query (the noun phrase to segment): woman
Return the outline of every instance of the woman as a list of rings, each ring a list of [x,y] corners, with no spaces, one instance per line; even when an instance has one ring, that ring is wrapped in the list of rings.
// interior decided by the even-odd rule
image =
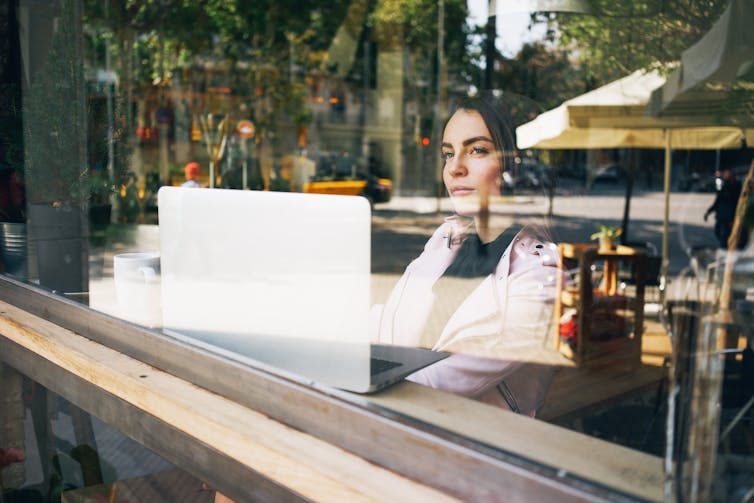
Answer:
[[[409,265],[379,313],[377,340],[382,343],[423,347],[452,352],[450,357],[410,376],[412,381],[463,395],[532,416],[543,403],[552,375],[552,366],[534,363],[548,357],[545,342],[550,329],[558,266],[556,246],[538,236],[534,229],[516,227],[505,219],[491,215],[489,203],[500,196],[507,120],[503,108],[491,97],[477,97],[464,100],[445,125],[442,143],[443,179],[456,213],[445,220],[428,241],[422,254]]]

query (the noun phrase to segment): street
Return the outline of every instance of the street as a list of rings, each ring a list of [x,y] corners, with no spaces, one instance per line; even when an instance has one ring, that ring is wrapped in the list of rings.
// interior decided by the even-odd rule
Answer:
[[[400,272],[407,262],[418,254],[431,233],[450,212],[450,202],[446,197],[439,202],[443,213],[437,214],[437,199],[417,197],[395,197],[391,202],[376,205],[373,222],[373,272]],[[587,242],[599,223],[620,226],[622,222],[625,200],[622,189],[573,195],[556,195],[553,204],[553,216],[550,228],[554,242]],[[668,246],[670,259],[669,272],[671,276],[680,273],[689,263],[688,251],[695,246],[715,246],[712,218],[705,222],[704,213],[714,199],[714,193],[672,193],[670,197]],[[664,194],[659,191],[636,191],[631,200],[629,227],[625,236],[627,243],[650,243],[661,252],[664,208]],[[543,221],[549,204],[544,196],[526,195],[516,197],[516,203],[493,206],[493,215],[514,214],[516,218],[526,222]]]
[[[418,197],[395,197],[389,202],[375,205],[373,216],[372,249],[373,302],[382,302],[392,286],[410,261],[420,254],[428,238],[446,216],[451,215],[451,203],[446,197],[440,200],[441,213],[437,213],[438,203],[436,198]],[[606,192],[556,196],[553,203],[554,213],[550,227],[553,242],[588,242],[598,223],[621,226],[625,197],[621,189]],[[714,246],[713,219],[704,222],[703,215],[715,195],[707,193],[673,193],[670,198],[669,253],[669,277],[670,281],[689,265],[689,250],[695,246]],[[156,251],[159,247],[158,227],[154,225],[122,225],[116,230],[108,231],[107,238],[92,245],[90,251],[91,290],[98,292],[105,305],[113,303],[112,295],[102,295],[112,288],[112,258],[114,254],[135,251]],[[627,243],[650,243],[661,252],[664,199],[662,192],[636,192],[631,201],[630,222]],[[548,200],[543,196],[523,195],[491,207],[493,219],[514,215],[515,221],[544,223]],[[108,311],[101,302],[98,308]]]

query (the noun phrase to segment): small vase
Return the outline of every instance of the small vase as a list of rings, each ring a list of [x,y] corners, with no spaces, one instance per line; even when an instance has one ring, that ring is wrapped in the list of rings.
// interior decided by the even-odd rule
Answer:
[[[599,239],[599,251],[602,252],[609,252],[613,250],[612,238],[608,236],[600,236]]]

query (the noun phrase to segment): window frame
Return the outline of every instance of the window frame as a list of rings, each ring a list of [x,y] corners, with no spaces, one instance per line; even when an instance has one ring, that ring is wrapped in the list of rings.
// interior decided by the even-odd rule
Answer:
[[[290,376],[276,375],[263,367],[255,368],[92,309],[84,305],[33,285],[0,274],[0,300],[116,351],[219,395],[401,475],[464,500],[486,499],[504,489],[509,497],[542,500],[572,500],[633,499],[639,496],[628,489],[617,489],[523,457],[393,409],[389,398],[380,403],[379,395],[358,395],[333,389]],[[274,497],[286,491],[242,464],[228,458],[134,406],[98,388],[96,384],[68,374],[51,362],[40,360],[38,355],[18,356],[20,351],[0,335],[1,357],[16,368],[16,357],[25,363],[19,370],[32,378],[50,386],[52,390],[118,429],[187,471],[202,474],[206,480],[217,480],[229,495],[239,494],[238,481],[251,481]],[[569,445],[547,446],[548,452],[555,452],[553,463],[568,463]],[[568,430],[539,421],[532,422],[539,428],[545,427],[555,435]],[[538,441],[530,441],[532,451],[539,449]],[[613,445],[603,442],[608,450]],[[518,420],[532,421],[518,416]]]

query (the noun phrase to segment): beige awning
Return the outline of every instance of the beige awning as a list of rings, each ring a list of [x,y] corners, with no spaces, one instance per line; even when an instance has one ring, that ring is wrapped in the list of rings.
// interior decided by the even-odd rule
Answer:
[[[658,118],[647,115],[647,106],[651,93],[665,83],[665,79],[656,72],[637,71],[630,75],[565,102],[555,109],[542,113],[534,120],[515,129],[518,148],[564,149],[617,148],[631,147],[642,148],[666,148],[667,131],[672,130],[672,149],[708,149],[737,148],[741,146],[744,135],[754,135],[754,131],[743,130],[739,127],[721,126],[701,121],[697,123],[686,118]]]
[[[754,130],[733,126],[717,125],[708,114],[689,114],[671,117],[654,117],[649,114],[648,105],[652,92],[665,84],[665,78],[655,71],[636,71],[630,75],[565,102],[557,108],[540,114],[536,119],[516,128],[517,148],[564,149],[620,148],[628,147],[641,148],[661,148],[665,149],[664,184],[665,205],[663,226],[661,283],[665,284],[667,274],[671,149],[710,149],[741,148],[744,139],[754,140]]]

